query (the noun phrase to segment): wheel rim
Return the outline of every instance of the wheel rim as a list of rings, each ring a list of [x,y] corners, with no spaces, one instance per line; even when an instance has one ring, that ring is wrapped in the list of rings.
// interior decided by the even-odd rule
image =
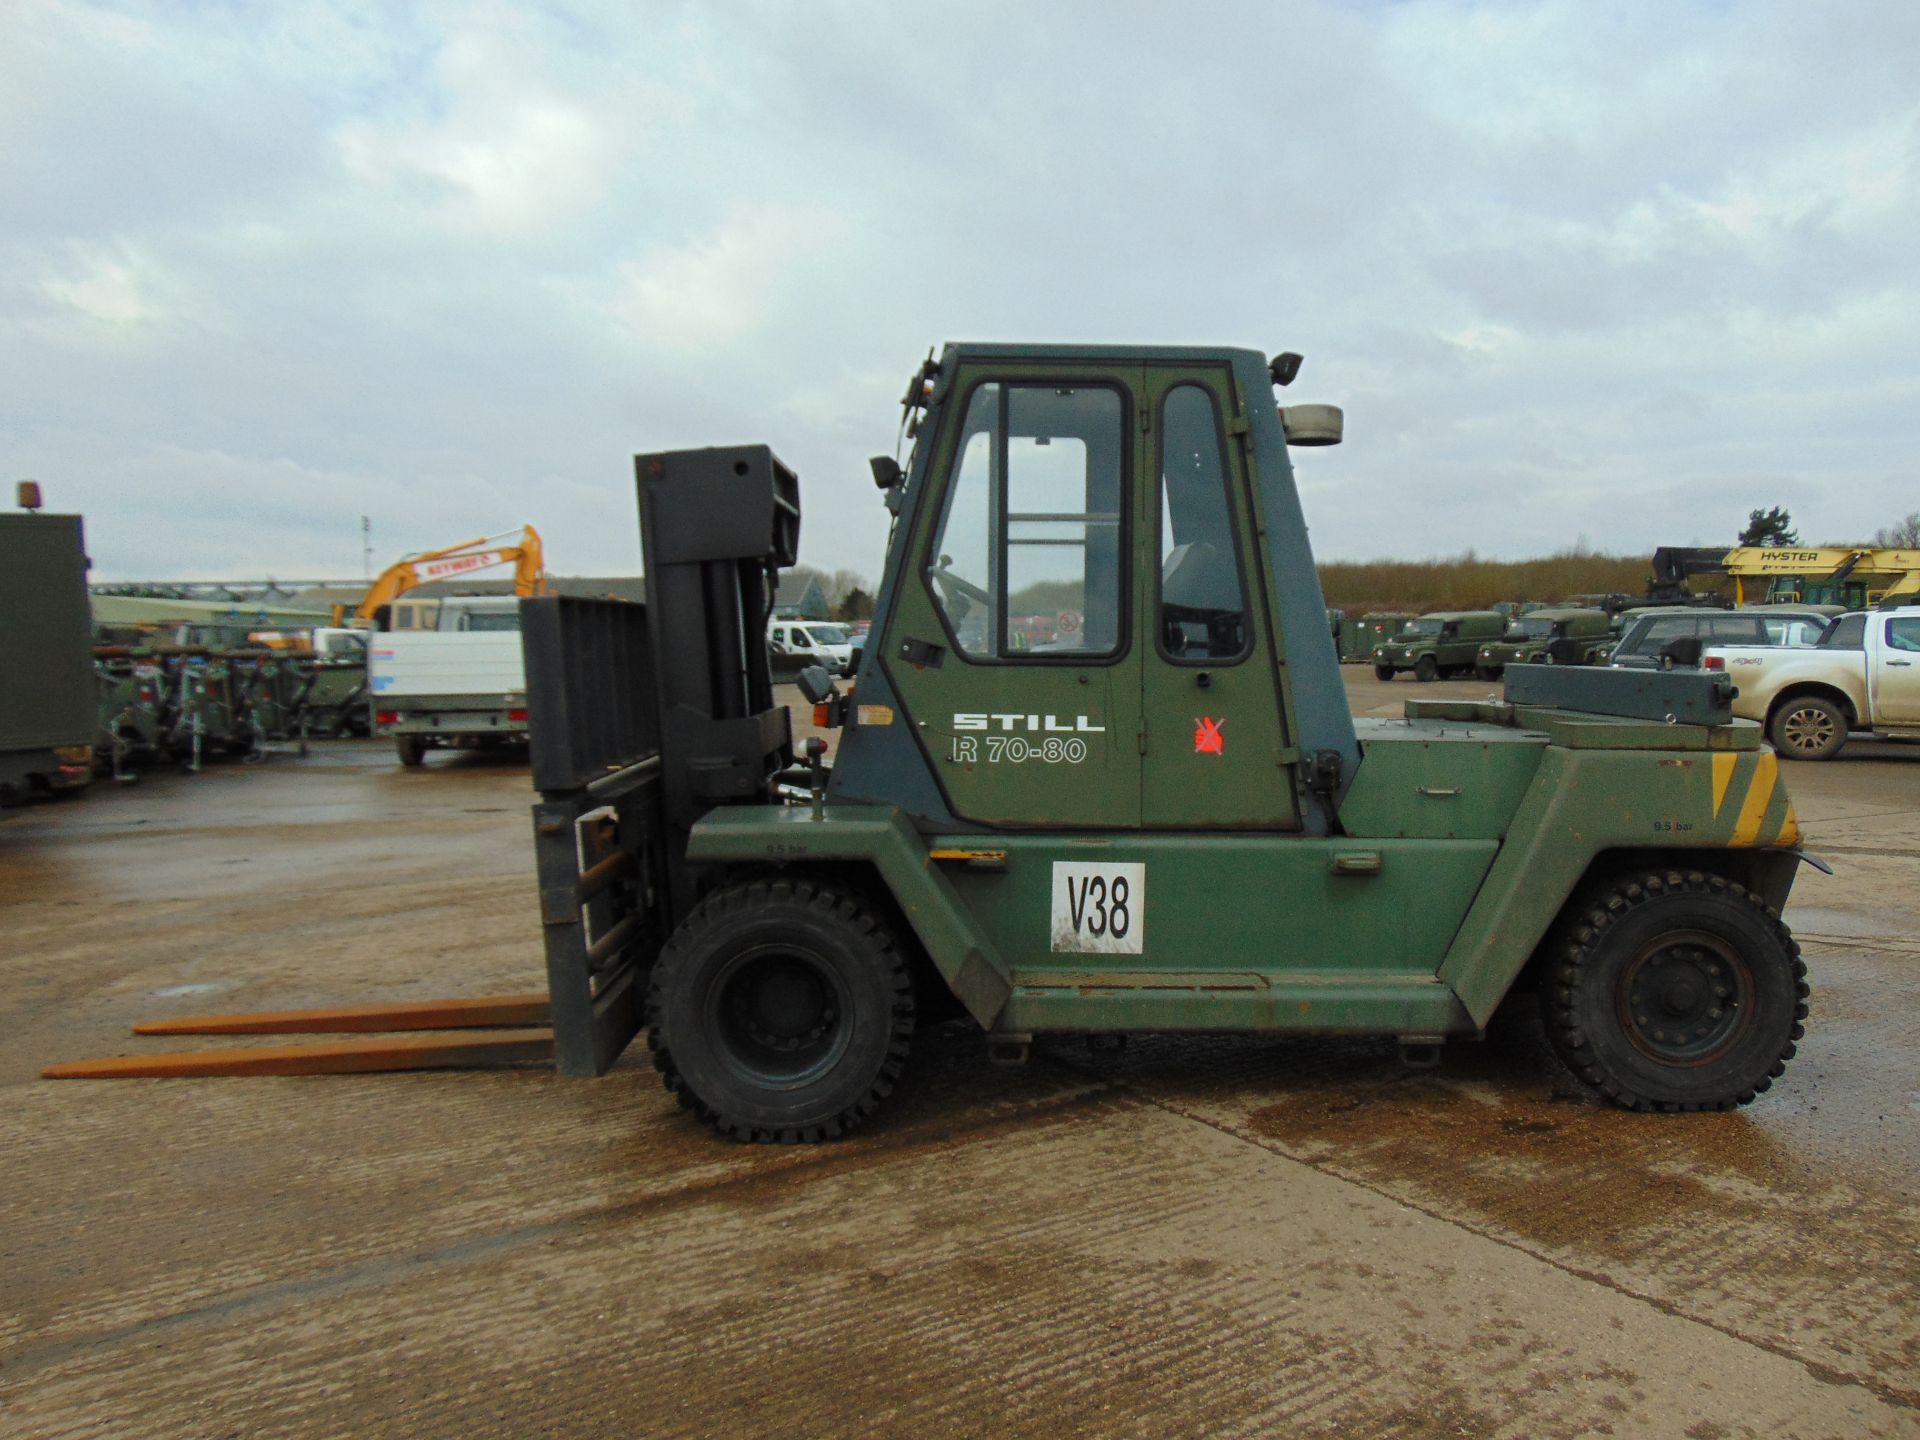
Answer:
[[[708,1028],[725,1063],[738,1075],[764,1088],[793,1089],[813,1082],[831,1070],[845,1052],[851,1036],[849,996],[839,976],[818,953],[790,946],[763,946],[733,956],[709,990]]]
[[[1698,930],[1661,935],[1642,949],[1622,971],[1615,994],[1622,1027],[1635,1049],[1667,1065],[1705,1065],[1723,1056],[1743,1036],[1753,1016],[1754,982],[1750,967],[1724,939]]]
[[[1788,745],[1797,750],[1813,751],[1825,748],[1833,738],[1836,728],[1831,716],[1824,709],[1808,706],[1789,711],[1781,728]]]

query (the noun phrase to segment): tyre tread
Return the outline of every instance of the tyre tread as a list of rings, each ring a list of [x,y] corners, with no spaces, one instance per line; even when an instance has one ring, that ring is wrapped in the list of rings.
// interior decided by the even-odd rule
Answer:
[[[1675,1113],[1730,1109],[1749,1103],[1769,1088],[1795,1054],[1809,1011],[1810,985],[1801,950],[1775,908],[1746,887],[1721,875],[1696,870],[1662,869],[1645,872],[1615,885],[1573,921],[1541,991],[1542,1012],[1549,1040],[1571,1071],[1613,1103],[1628,1110]],[[1688,893],[1718,896],[1744,903],[1759,915],[1780,942],[1792,968],[1794,1013],[1782,1051],[1769,1063],[1765,1073],[1738,1084],[1714,1099],[1689,1102],[1668,1101],[1637,1092],[1600,1062],[1579,1020],[1576,998],[1584,969],[1591,965],[1611,930],[1642,906],[1669,895]]]
[[[722,1135],[741,1143],[780,1144],[814,1143],[844,1137],[865,1122],[893,1090],[905,1068],[914,1027],[914,1001],[909,966],[891,932],[861,899],[849,892],[811,880],[762,877],[729,885],[707,896],[669,938],[649,973],[645,1008],[648,1050],[664,1085],[680,1105]],[[810,1124],[776,1127],[751,1124],[694,1093],[676,1064],[662,1021],[667,995],[688,959],[712,931],[731,917],[777,904],[797,904],[852,933],[881,968],[894,995],[891,1036],[883,1061],[859,1098],[834,1115]]]

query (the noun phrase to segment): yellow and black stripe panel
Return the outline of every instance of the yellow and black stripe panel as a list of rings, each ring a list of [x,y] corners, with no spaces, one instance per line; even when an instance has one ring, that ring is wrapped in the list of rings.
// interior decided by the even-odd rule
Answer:
[[[1730,847],[1792,847],[1800,844],[1801,835],[1795,811],[1785,786],[1781,784],[1778,757],[1769,747],[1752,751],[1715,753],[1712,757],[1712,798],[1715,829]]]

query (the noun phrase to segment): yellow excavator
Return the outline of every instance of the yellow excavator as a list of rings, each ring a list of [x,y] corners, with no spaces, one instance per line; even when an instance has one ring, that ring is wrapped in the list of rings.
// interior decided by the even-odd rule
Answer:
[[[388,629],[387,610],[396,599],[423,584],[456,578],[473,572],[511,564],[515,572],[514,594],[522,597],[548,594],[541,537],[532,525],[525,525],[517,532],[473,539],[448,547],[403,556],[376,578],[358,604],[350,610],[344,605],[335,606],[335,626]]]

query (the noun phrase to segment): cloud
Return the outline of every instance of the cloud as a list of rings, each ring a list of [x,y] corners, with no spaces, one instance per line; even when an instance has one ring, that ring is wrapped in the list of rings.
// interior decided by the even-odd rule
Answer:
[[[48,275],[41,282],[41,289],[49,299],[92,322],[119,327],[158,323],[166,313],[154,297],[155,278],[141,273],[148,267],[136,256],[96,252],[79,258],[77,264],[65,273]]]
[[[795,262],[821,253],[846,236],[847,225],[827,210],[772,206],[737,211],[712,231],[679,246],[664,247],[620,266],[617,290],[607,309],[639,340],[677,350],[713,350],[762,329],[796,281]]]
[[[1296,396],[1345,404],[1349,442],[1300,466],[1317,547],[1330,558],[1428,550],[1519,556],[1572,541],[1628,550],[1728,533],[1754,504],[1787,503],[1806,534],[1863,534],[1909,510],[1920,366],[1910,237],[1920,229],[1920,8],[1888,1],[1824,10],[1773,0],[1737,6],[1428,0],[1376,7],[1322,0],[1230,3],[1174,24],[1143,0],[1087,11],[1012,2],[913,11],[877,4],[521,3],[162,8],[31,0],[0,19],[0,450],[60,503],[84,504],[100,573],[360,571],[359,514],[373,515],[378,557],[533,520],[562,571],[633,569],[632,453],[653,448],[765,439],[803,474],[808,562],[876,572],[887,529],[863,462],[893,445],[904,378],[929,345],[948,339],[1228,342],[1307,353]]]

